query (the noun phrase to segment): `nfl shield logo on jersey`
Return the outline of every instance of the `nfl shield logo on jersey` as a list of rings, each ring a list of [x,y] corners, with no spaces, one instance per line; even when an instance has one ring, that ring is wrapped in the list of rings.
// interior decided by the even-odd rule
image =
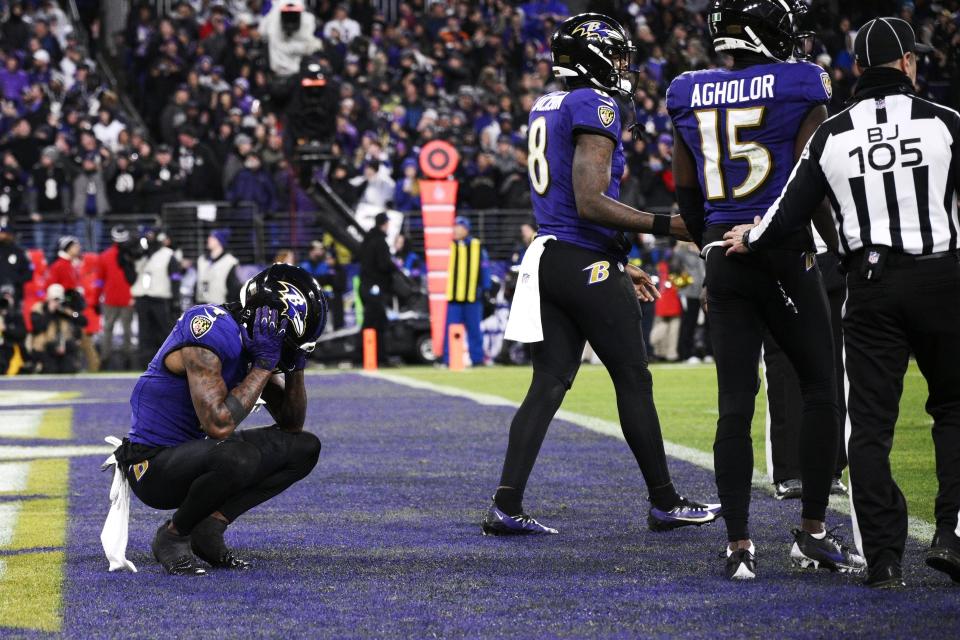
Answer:
[[[615,121],[615,112],[613,108],[605,105],[598,106],[598,116],[600,121],[604,127],[608,127]]]
[[[213,319],[203,315],[197,315],[191,321],[190,326],[191,332],[195,339],[199,339],[209,331],[213,323]]]

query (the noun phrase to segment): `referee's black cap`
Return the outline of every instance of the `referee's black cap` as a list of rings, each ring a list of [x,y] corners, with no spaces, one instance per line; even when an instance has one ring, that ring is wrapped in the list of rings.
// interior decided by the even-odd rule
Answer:
[[[923,53],[931,51],[931,47],[917,42],[913,29],[909,23],[899,18],[888,17],[872,19],[861,27],[857,34],[854,45],[854,50],[857,62],[864,68],[885,64],[901,59],[906,52]]]

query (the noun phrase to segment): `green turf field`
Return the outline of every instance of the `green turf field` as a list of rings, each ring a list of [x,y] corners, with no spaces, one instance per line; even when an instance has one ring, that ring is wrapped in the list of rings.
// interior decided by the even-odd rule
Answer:
[[[653,365],[654,391],[665,440],[711,452],[717,414],[715,369],[713,365]],[[891,461],[895,476],[908,501],[910,515],[933,523],[933,503],[937,488],[931,430],[931,420],[924,410],[927,391],[925,382],[915,365],[911,364],[907,374]],[[491,367],[472,369],[457,373],[435,368],[418,368],[402,369],[397,373],[428,382],[499,396],[518,402],[522,400],[530,380],[531,370],[525,367]],[[564,401],[563,409],[616,422],[617,412],[612,385],[602,366],[583,365],[573,388]],[[756,467],[765,473],[764,432],[765,400],[762,392],[758,397],[753,426],[753,435]]]

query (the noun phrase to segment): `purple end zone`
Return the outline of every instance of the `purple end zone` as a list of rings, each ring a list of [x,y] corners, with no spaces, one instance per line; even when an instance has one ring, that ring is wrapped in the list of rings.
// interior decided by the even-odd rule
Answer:
[[[348,374],[309,377],[309,426],[324,442],[319,465],[307,479],[273,501],[247,514],[228,530],[228,541],[255,563],[246,573],[216,572],[202,579],[167,578],[149,556],[149,539],[164,515],[133,502],[129,556],[141,570],[138,574],[108,574],[97,536],[107,509],[108,476],[99,472],[100,458],[73,458],[63,626],[68,635],[88,637],[195,635],[210,631],[229,637],[445,637],[512,636],[628,637],[707,636],[846,637],[878,633],[886,637],[960,637],[959,592],[946,577],[922,566],[922,544],[911,540],[904,563],[908,589],[892,593],[868,591],[847,577],[822,572],[801,574],[789,567],[788,552],[799,505],[755,494],[752,518],[760,576],[754,583],[732,584],[723,579],[719,553],[725,539],[723,524],[656,534],[645,530],[646,495],[631,455],[623,443],[560,421],[553,424],[528,488],[527,508],[541,521],[560,530],[560,535],[521,539],[481,537],[479,522],[497,480],[512,411]],[[18,381],[18,387],[76,389],[105,402],[75,406],[74,431],[76,444],[97,444],[106,433],[123,434],[127,420],[127,395],[134,380]],[[716,500],[711,472],[671,459],[675,483],[686,496]],[[847,518],[832,514],[830,526]]]

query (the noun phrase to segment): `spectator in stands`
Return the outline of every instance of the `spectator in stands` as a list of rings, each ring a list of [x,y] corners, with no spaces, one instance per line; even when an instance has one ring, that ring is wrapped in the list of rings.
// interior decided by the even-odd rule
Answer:
[[[352,179],[349,183],[361,194],[357,205],[366,205],[375,209],[386,209],[392,201],[395,188],[395,182],[390,176],[388,170],[382,166],[379,160],[374,159],[369,161],[364,168],[362,175]]]
[[[283,248],[278,251],[272,262],[275,264],[285,264],[293,266],[296,264],[295,252],[291,249],[287,248]]]
[[[108,199],[111,209],[114,213],[125,214],[137,212],[140,198],[136,189],[140,170],[131,160],[129,149],[123,148],[118,151],[111,168],[107,185]]]
[[[2,89],[3,95],[6,99],[15,103],[19,102],[23,91],[29,83],[29,77],[27,73],[21,69],[20,58],[13,52],[7,54],[3,70],[0,68],[0,89]],[[11,18],[5,25],[10,25],[13,21]]]
[[[448,363],[448,349],[449,325],[454,324],[463,324],[466,330],[468,347],[472,366],[482,366],[484,362],[483,337],[481,329],[481,322],[483,318],[483,294],[491,285],[489,258],[479,239],[471,235],[471,224],[468,218],[459,215],[455,221],[448,277],[447,294],[448,302],[446,320],[447,328],[444,333],[443,363]]]
[[[234,141],[234,147],[228,155],[223,167],[223,191],[228,192],[236,175],[244,168],[245,159],[253,152],[253,141],[251,137],[245,134],[238,134]]]
[[[380,365],[387,365],[386,350],[388,322],[386,308],[392,296],[392,275],[397,269],[392,261],[386,233],[389,225],[389,219],[386,213],[382,212],[375,216],[374,226],[366,233],[359,253],[360,271],[360,297],[363,307],[363,329],[375,329],[377,334],[377,358]],[[362,354],[362,338],[357,351]]]
[[[10,288],[15,304],[19,305],[23,299],[23,286],[30,281],[33,275],[33,265],[23,248],[18,245],[6,218],[0,217],[0,287]]]
[[[263,38],[267,42],[271,69],[281,82],[286,82],[299,72],[301,59],[322,49],[322,43],[314,34],[316,30],[316,20],[314,15],[305,9],[302,0],[283,0],[273,4],[270,11],[261,21],[260,32]],[[289,94],[289,89],[284,87],[284,95]]]
[[[162,137],[162,141],[168,145],[172,145],[176,143],[176,133],[187,121],[187,109],[190,98],[190,93],[188,85],[182,84],[177,87],[173,95],[172,101],[164,107],[160,115],[160,129]]]
[[[527,249],[535,238],[537,234],[534,223],[530,222],[525,222],[520,225],[519,233],[520,237],[519,241],[516,245],[511,257],[511,265],[519,265],[523,259]]]
[[[74,233],[77,237],[83,239],[84,245],[95,251],[101,245],[103,218],[110,210],[106,181],[97,155],[91,152],[84,155],[79,172],[74,177],[71,190],[72,196],[72,213],[75,226]]]
[[[254,153],[249,153],[244,160],[244,166],[235,176],[227,192],[227,199],[234,203],[242,202],[252,202],[256,204],[259,212],[265,214],[270,214],[278,208],[276,189],[273,178],[263,169],[260,157]]]
[[[136,263],[137,277],[131,289],[138,320],[139,366],[145,368],[164,341],[173,324],[171,313],[171,306],[175,290],[175,276],[181,272],[181,265],[174,252],[166,243],[166,232],[154,227],[144,236],[142,243],[146,246],[145,253]]]
[[[66,174],[58,161],[60,152],[53,145],[43,148],[39,162],[33,168],[30,178],[28,196],[33,247],[49,252],[57,237],[62,233],[70,207],[70,193]]]
[[[0,147],[15,158],[18,166],[28,170],[33,167],[39,159],[40,153],[37,143],[33,136],[33,129],[28,118],[22,117],[14,123],[8,135],[4,136],[2,143]]]
[[[400,178],[396,183],[393,198],[393,203],[395,208],[400,211],[408,212],[419,211],[421,206],[419,183],[417,176],[417,161],[411,157],[403,161],[401,169],[402,173]]]
[[[98,112],[98,121],[93,126],[92,130],[97,140],[104,146],[112,152],[116,152],[119,146],[119,141],[120,133],[126,129],[126,125],[121,121],[117,119],[111,109],[102,106]]]
[[[0,286],[0,375],[13,375],[19,372],[24,362],[26,354],[25,341],[27,333],[21,308],[15,296],[14,286],[5,284]]]
[[[184,195],[189,200],[216,200],[221,197],[220,180],[222,170],[212,149],[201,141],[197,126],[188,123],[179,130],[176,162],[185,175]]]
[[[31,310],[31,350],[39,363],[39,373],[75,373],[80,370],[79,347],[79,339],[81,330],[86,323],[86,319],[66,302],[65,288],[61,285],[55,283],[48,286],[44,300],[37,302]]]
[[[349,5],[342,3],[335,6],[333,18],[325,23],[323,29],[323,37],[329,40],[333,39],[348,45],[357,37],[361,35],[361,30],[358,22],[349,17]]]
[[[24,194],[25,188],[23,174],[14,156],[6,152],[3,156],[3,163],[0,169],[0,217],[16,223],[18,227],[25,226],[22,219]]]
[[[222,304],[233,301],[238,301],[241,283],[237,274],[238,260],[230,253],[226,249],[231,233],[229,229],[214,229],[207,238],[207,252],[198,258],[197,265],[197,280],[196,303],[201,304]]]
[[[146,170],[141,186],[143,211],[151,213],[160,213],[163,203],[182,200],[186,181],[182,169],[173,161],[172,150],[169,145],[161,144],[156,149],[155,164]]]
[[[99,276],[102,281],[103,330],[101,344],[101,359],[105,370],[124,370],[137,366],[133,359],[132,344],[133,300],[130,287],[137,279],[134,249],[129,231],[122,225],[116,225],[111,230],[112,245],[99,255]],[[122,330],[122,346],[118,357],[114,357],[113,347],[114,327],[119,319]]]

